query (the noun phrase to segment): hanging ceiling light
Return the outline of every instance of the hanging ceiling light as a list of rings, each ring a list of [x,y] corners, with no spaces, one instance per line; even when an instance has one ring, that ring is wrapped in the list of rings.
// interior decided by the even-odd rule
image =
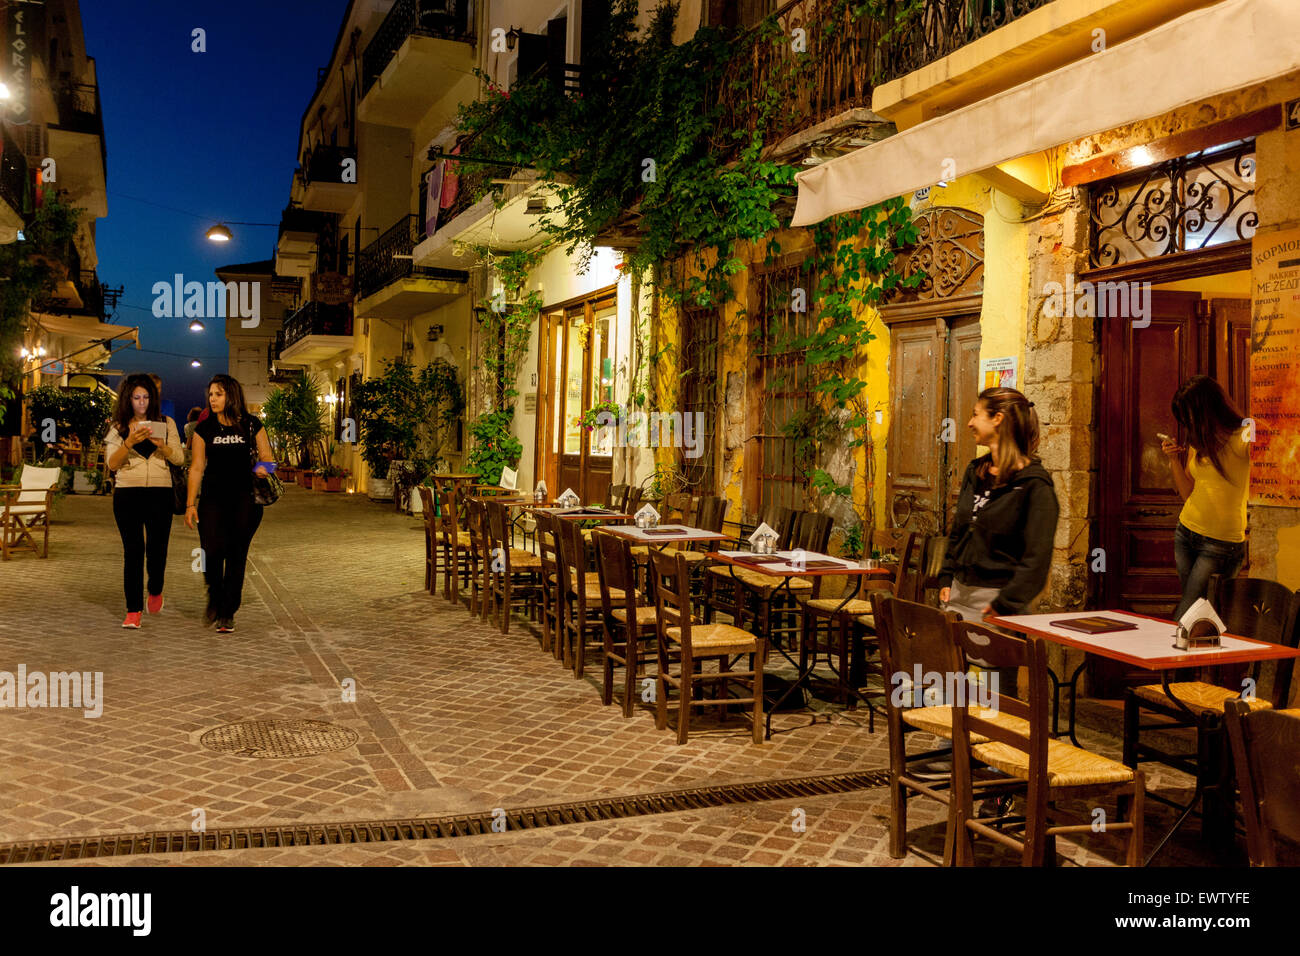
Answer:
[[[189,326],[189,330],[193,332],[199,332],[204,331],[205,325],[198,319],[194,319]]]
[[[233,237],[231,232],[223,223],[218,223],[207,231],[206,236],[207,239],[214,242],[229,242]]]

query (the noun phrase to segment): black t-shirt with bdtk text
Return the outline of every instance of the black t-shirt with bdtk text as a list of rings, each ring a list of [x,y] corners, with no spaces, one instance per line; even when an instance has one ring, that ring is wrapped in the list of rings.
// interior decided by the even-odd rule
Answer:
[[[196,425],[194,433],[204,440],[206,461],[200,494],[205,497],[226,499],[251,494],[253,469],[251,448],[255,450],[256,435],[263,427],[260,420],[252,416],[246,416],[235,426],[223,425],[214,414]]]

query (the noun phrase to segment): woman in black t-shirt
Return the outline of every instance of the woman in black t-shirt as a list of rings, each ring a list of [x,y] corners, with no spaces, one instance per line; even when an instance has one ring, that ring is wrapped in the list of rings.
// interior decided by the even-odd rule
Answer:
[[[246,561],[251,541],[261,521],[263,508],[252,501],[254,461],[271,463],[273,454],[262,423],[246,410],[242,387],[233,377],[215,374],[208,387],[209,416],[197,424],[194,433],[185,524],[193,530],[196,517],[204,556],[208,598],[205,621],[216,622],[219,633],[234,631],[233,617],[240,605]],[[266,475],[266,469],[258,465],[256,475]]]

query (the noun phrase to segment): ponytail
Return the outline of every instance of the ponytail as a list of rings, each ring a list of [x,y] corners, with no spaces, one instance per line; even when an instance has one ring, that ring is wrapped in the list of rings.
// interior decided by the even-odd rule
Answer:
[[[1038,416],[1032,403],[1018,390],[1002,387],[987,388],[979,394],[978,400],[984,404],[990,418],[1002,413],[1002,423],[997,427],[998,443],[996,457],[992,463],[998,470],[998,484],[1007,483],[1018,468],[1019,461],[1022,456],[1032,461],[1039,461],[1037,452],[1040,439],[1040,425]]]

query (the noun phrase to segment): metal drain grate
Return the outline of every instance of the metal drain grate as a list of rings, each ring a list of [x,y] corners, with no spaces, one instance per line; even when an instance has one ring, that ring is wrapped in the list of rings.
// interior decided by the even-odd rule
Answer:
[[[354,746],[360,737],[348,728],[316,720],[255,720],[224,725],[205,732],[199,742],[208,749],[238,756],[257,758],[282,758],[311,756],[343,750]]]
[[[0,865],[164,853],[407,841],[478,835],[492,832],[492,812],[439,818],[263,827],[220,828],[200,833],[177,831],[0,844]],[[861,772],[687,789],[542,806],[504,811],[508,832],[748,803],[822,796],[875,788],[888,784],[887,770]]]

